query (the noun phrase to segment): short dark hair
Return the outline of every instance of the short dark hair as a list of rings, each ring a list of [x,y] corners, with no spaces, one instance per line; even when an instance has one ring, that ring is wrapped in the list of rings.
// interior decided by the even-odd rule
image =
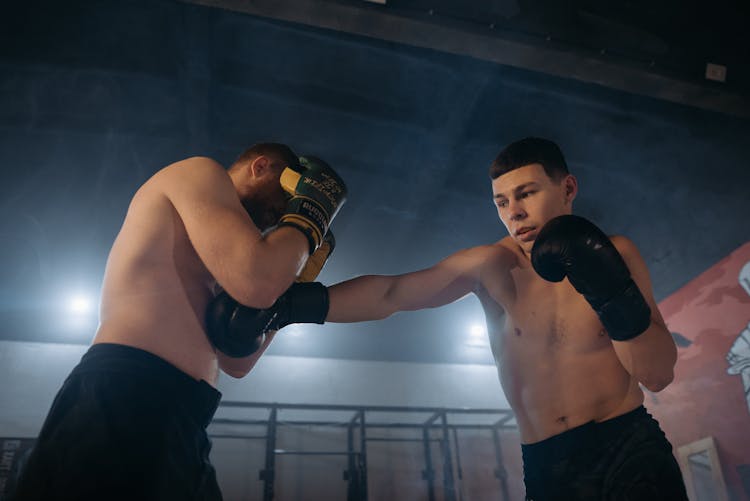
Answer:
[[[504,148],[498,155],[490,167],[489,174],[493,180],[510,171],[531,164],[538,163],[542,165],[546,173],[552,180],[559,181],[569,173],[565,159],[558,145],[547,139],[535,137],[528,137],[512,143]]]
[[[247,163],[262,155],[275,157],[282,161],[285,165],[296,169],[299,163],[298,157],[289,146],[281,143],[267,142],[254,144],[241,153],[230,168],[233,168],[234,166]]]

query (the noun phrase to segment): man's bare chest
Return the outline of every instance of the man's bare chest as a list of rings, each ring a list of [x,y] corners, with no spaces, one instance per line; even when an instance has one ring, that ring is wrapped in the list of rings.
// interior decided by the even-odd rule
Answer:
[[[587,302],[566,280],[556,283],[544,281],[529,268],[513,271],[510,275],[512,280],[500,287],[495,288],[494,294],[487,293],[481,300],[488,320],[488,328],[493,349],[515,356],[552,357],[564,354],[586,353],[592,350],[598,350],[610,343],[595,313]]]

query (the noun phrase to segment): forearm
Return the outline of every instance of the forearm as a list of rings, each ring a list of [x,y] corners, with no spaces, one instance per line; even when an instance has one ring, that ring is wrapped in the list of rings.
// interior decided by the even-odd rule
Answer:
[[[328,288],[330,305],[326,321],[344,323],[383,319],[398,311],[397,304],[392,301],[392,291],[396,278],[392,276],[365,275],[336,284]]]
[[[651,391],[656,392],[663,390],[674,379],[674,368],[677,358],[677,349],[671,335],[664,325],[653,319],[648,329],[641,334],[627,341],[613,341],[613,346],[620,361],[628,372],[640,383]]]

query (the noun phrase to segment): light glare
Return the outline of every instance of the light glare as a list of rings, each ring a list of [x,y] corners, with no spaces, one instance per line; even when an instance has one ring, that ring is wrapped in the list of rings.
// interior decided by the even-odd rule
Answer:
[[[78,295],[71,298],[69,302],[69,307],[71,312],[77,314],[83,314],[90,313],[92,309],[92,304],[91,300],[87,297],[82,295]]]
[[[484,335],[486,331],[485,332],[485,327],[479,324],[475,324],[470,327],[470,334],[475,337],[479,337]]]

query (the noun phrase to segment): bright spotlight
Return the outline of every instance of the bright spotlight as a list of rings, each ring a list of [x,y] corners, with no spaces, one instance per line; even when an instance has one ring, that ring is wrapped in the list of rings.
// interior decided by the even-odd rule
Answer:
[[[485,327],[479,324],[475,324],[470,327],[470,334],[475,337],[479,337],[485,335],[486,331]]]
[[[69,301],[69,308],[72,313],[80,315],[86,314],[91,312],[93,308],[92,301],[87,296],[81,295],[77,295],[72,297]]]

